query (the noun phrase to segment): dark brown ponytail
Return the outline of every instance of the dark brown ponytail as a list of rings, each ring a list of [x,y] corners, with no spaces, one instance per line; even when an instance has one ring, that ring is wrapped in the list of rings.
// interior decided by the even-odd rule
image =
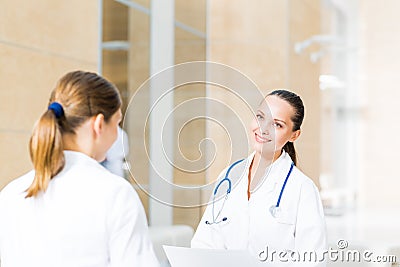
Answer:
[[[292,160],[295,166],[297,166],[297,156],[295,148],[293,142],[287,142],[283,147],[284,151],[288,153]]]
[[[292,131],[295,131],[300,130],[304,117],[305,112],[303,103],[300,97],[294,93],[286,90],[281,89],[279,90],[275,90],[268,94],[269,95],[273,95],[277,96],[283,100],[284,100],[292,106],[294,110],[294,114],[292,118],[291,119],[293,123],[293,127]],[[294,164],[297,165],[297,157],[295,148],[293,143],[291,142],[287,142],[283,147],[283,148],[290,156]]]

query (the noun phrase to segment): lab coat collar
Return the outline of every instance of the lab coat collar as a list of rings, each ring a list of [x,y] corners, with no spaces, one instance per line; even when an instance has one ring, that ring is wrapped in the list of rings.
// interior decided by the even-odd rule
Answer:
[[[81,152],[68,150],[64,150],[65,161],[66,163],[66,167],[69,166],[77,164],[93,164],[98,165],[100,166],[98,162],[96,160]]]
[[[286,150],[282,150],[282,152],[278,159],[273,162],[265,171],[265,175],[267,175],[273,171],[279,170],[282,164],[283,165],[285,161],[286,163],[287,161],[291,162],[291,158],[290,157],[285,151]],[[248,163],[248,167],[250,167],[251,162],[254,158],[256,151],[254,151],[249,155],[247,159]]]
[[[266,177],[278,175],[279,176],[273,179],[277,181],[277,182],[281,182],[280,181],[285,179],[285,177],[282,178],[279,174],[283,173],[287,173],[288,169],[289,170],[291,162],[292,162],[290,157],[283,149],[282,152],[278,159],[274,162],[271,165],[266,171]],[[286,169],[286,165],[288,166],[287,171]]]
[[[282,153],[277,160],[276,160],[266,169],[264,177],[258,186],[252,192],[256,193],[258,191],[263,187],[262,191],[267,192],[271,192],[276,190],[284,181],[289,170],[291,162],[292,162],[290,157],[283,149]],[[253,152],[248,159],[250,162],[254,159],[255,152]]]

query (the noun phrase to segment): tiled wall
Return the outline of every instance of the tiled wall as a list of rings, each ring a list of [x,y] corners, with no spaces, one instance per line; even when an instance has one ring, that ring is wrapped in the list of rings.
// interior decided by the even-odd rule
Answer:
[[[0,159],[1,163],[0,174],[0,188],[16,177],[31,169],[28,150],[28,143],[31,130],[35,122],[46,108],[49,94],[59,77],[71,70],[80,69],[96,71],[97,67],[98,31],[98,1],[82,1],[78,0],[64,1],[41,0],[35,1],[23,1],[5,0],[1,2],[0,15],[0,79],[1,83],[0,94]]]

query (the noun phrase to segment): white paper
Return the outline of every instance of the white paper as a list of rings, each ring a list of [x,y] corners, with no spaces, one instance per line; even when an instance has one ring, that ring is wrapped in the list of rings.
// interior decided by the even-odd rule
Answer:
[[[252,256],[251,256],[249,252],[245,250],[231,250],[209,249],[202,249],[181,247],[169,246],[164,245],[163,247],[166,254],[172,267],[220,267],[224,266],[235,267],[253,267],[263,266],[265,267],[270,265],[261,262]]]

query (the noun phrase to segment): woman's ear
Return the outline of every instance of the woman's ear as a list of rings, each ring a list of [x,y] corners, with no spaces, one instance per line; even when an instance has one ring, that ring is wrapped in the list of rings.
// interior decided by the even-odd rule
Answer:
[[[99,114],[94,117],[93,129],[97,136],[101,134],[104,127],[105,119],[104,121],[104,116],[103,114]]]
[[[300,129],[295,131],[292,133],[291,139],[290,137],[289,141],[291,142],[294,142],[300,135],[301,134],[301,130]]]

